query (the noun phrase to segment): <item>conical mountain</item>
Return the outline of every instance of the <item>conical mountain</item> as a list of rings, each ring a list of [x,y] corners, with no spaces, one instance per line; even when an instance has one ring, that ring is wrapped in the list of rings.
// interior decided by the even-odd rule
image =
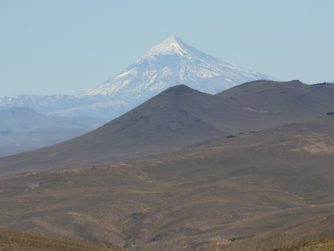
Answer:
[[[179,84],[184,84],[194,89],[207,93],[213,94],[233,86],[246,82],[259,79],[268,79],[268,76],[225,62],[198,50],[184,42],[183,40],[174,36],[172,36],[150,49],[147,53],[136,62],[128,67],[126,70],[115,76],[88,93],[90,95],[108,95],[122,97],[140,98],[145,99],[151,97],[172,86]]]
[[[54,95],[48,96],[22,95],[14,97],[0,97],[0,108],[8,108],[17,106],[21,106],[29,107],[39,112],[60,116],[82,116],[112,119],[121,115],[170,87],[177,85],[183,84],[201,92],[213,94],[233,86],[249,81],[261,79],[268,79],[268,76],[225,62],[198,50],[189,45],[179,38],[172,36],[161,43],[148,50],[148,52],[138,60],[123,71],[96,88],[81,95],[74,96],[68,95]]]

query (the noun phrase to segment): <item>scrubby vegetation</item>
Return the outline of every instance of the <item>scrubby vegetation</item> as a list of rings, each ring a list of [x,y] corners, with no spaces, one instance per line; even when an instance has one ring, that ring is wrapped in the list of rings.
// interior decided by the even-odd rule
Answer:
[[[121,251],[122,249],[116,247],[112,247],[107,245],[97,244],[91,242],[79,240],[73,240],[51,237],[34,233],[33,233],[3,229],[0,229],[0,251]]]
[[[7,229],[0,229],[0,251],[125,251],[125,249],[112,246],[105,244],[101,244],[80,240],[75,240],[60,238],[29,232],[9,230]],[[281,247],[276,248],[272,247],[262,248],[252,248],[252,251],[334,251],[334,239],[326,239],[322,240],[306,242],[298,245],[294,244],[287,245],[282,243]],[[229,243],[233,245],[211,245],[209,244],[188,249],[185,251],[241,251],[244,249],[236,243]]]
[[[330,240],[325,240],[313,242],[308,243],[294,247],[287,247],[283,248],[280,250],[278,251],[330,251],[334,250],[334,240],[332,239],[328,239]]]

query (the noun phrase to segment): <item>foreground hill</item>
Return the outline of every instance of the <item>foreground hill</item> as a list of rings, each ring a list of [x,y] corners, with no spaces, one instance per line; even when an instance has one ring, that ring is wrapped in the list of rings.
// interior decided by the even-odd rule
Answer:
[[[0,174],[41,169],[58,168],[108,163],[131,158],[145,156],[158,153],[175,151],[192,144],[222,136],[266,129],[287,123],[304,121],[316,117],[329,111],[334,107],[334,86],[330,84],[309,86],[298,81],[286,82],[278,82],[258,81],[244,84],[217,95],[205,94],[183,85],[170,88],[136,108],[96,130],[77,138],[51,147],[7,158],[0,159]]]
[[[20,170],[27,170],[30,168],[44,168],[59,167],[94,164],[95,163],[106,163],[115,160],[178,149],[192,143],[216,137],[223,133],[212,125],[217,119],[215,115],[219,110],[221,98],[199,92],[185,86],[177,86],[166,91],[117,119],[90,133],[67,142],[33,152],[19,155],[0,160],[0,172]],[[213,107],[216,110],[210,112]]]
[[[304,84],[298,80],[286,82],[278,82],[272,81],[260,80],[243,84],[217,94],[218,95],[226,99],[230,99],[230,104],[252,112],[255,116],[258,113],[262,113],[277,114],[272,118],[281,119],[285,119],[290,121],[294,118],[297,120],[303,120],[317,116],[328,111],[334,110],[333,104],[334,84],[325,83],[321,84],[309,85]]]
[[[63,251],[67,250],[72,251],[120,251],[124,249],[122,249],[105,245],[91,243],[91,242],[79,240],[73,240],[57,238],[39,234],[26,232],[3,229],[0,229],[0,250],[9,251]]]
[[[28,151],[54,144],[73,138],[92,130],[95,129],[103,124],[104,120],[92,118],[72,117],[65,117],[47,116],[26,107],[12,107],[14,108],[0,110],[0,122],[1,120],[0,129],[0,156],[15,154],[21,152]]]
[[[194,249],[209,243],[235,245],[240,250],[246,251],[269,246],[274,248],[282,246],[282,239],[287,239],[288,243],[300,243],[311,238],[329,238],[333,236],[334,186],[333,182],[334,140],[334,116],[329,113],[307,123],[287,125],[273,129],[221,138],[203,142],[178,152],[164,154],[112,165],[108,164],[89,168],[77,168],[21,174],[0,178],[0,226],[23,229],[31,229],[49,234],[112,243],[119,246],[125,245],[134,250],[182,250],[188,248]]]

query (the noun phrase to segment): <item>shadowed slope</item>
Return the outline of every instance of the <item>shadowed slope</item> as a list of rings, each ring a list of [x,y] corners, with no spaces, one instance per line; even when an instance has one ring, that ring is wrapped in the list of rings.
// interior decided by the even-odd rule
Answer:
[[[1,172],[13,172],[22,170],[57,167],[63,167],[79,165],[87,165],[97,163],[101,163],[170,150],[174,150],[192,143],[219,136],[222,133],[210,123],[216,120],[214,113],[209,113],[210,109],[217,106],[221,98],[202,93],[185,86],[176,86],[165,91],[133,110],[92,132],[72,140],[50,147],[0,160]]]
[[[224,98],[229,98],[233,104],[243,109],[255,113],[261,113],[276,114],[276,118],[283,118],[296,121],[298,120],[310,118],[323,114],[334,109],[334,104],[333,100],[334,94],[334,84],[323,84],[307,85],[297,80],[286,82],[281,82],[262,80],[246,83],[217,94],[218,95]]]
[[[334,106],[334,85],[326,84],[309,86],[298,81],[284,82],[262,81],[255,81],[238,86],[217,95],[205,94],[183,85],[170,88],[122,116],[108,123],[102,127],[92,132],[72,140],[54,146],[31,152],[6,158],[0,159],[0,174],[40,169],[59,168],[75,166],[84,166],[94,164],[100,164],[158,153],[177,150],[191,144],[221,136],[226,135],[265,129],[278,126],[287,123],[304,121],[332,111]]]

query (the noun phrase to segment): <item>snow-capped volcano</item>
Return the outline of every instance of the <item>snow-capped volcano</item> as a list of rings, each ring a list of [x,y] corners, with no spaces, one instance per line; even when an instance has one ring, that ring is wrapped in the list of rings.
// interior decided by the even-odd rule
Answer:
[[[170,87],[177,85],[184,84],[194,89],[209,93],[216,93],[241,83],[261,79],[270,79],[268,76],[219,60],[192,47],[180,39],[173,36],[153,47],[136,62],[123,71],[96,88],[81,95],[74,96],[68,95],[52,95],[48,96],[26,95],[22,95],[14,97],[6,97],[0,98],[0,108],[21,107],[29,107],[37,111],[51,115],[66,116],[85,116],[100,117],[110,119],[114,118],[131,109],[162,91]]]
[[[200,91],[210,93],[215,93],[244,82],[261,79],[270,79],[270,77],[220,60],[194,48],[175,36],[171,36],[166,40],[150,49],[147,53],[136,62],[128,67],[126,70],[115,76],[96,88],[86,93],[86,95],[108,95],[121,97],[142,98],[148,98],[172,86],[180,84],[185,84]]]

